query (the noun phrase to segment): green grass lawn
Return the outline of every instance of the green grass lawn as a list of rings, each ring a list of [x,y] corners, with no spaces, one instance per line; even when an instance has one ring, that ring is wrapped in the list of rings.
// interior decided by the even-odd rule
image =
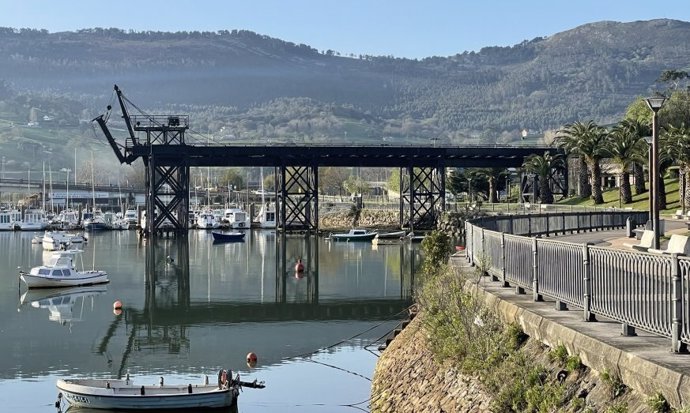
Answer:
[[[665,185],[667,209],[660,211],[660,215],[674,215],[677,210],[681,209],[679,198],[679,183],[678,179],[664,179]],[[632,188],[633,194],[633,202],[628,204],[620,204],[622,208],[630,207],[636,210],[649,210],[649,191],[639,195],[634,195],[634,188]],[[618,188],[611,188],[603,192],[604,203],[596,206],[600,207],[619,207],[619,192]],[[594,201],[590,198],[585,199],[577,197],[571,197],[558,202],[558,204],[584,206],[594,206]],[[647,182],[647,187],[649,190],[649,185]]]

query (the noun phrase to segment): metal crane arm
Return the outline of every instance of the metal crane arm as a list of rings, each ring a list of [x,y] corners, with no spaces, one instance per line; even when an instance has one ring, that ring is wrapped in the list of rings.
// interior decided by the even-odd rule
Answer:
[[[121,164],[122,163],[126,163],[130,164],[131,160],[124,155],[120,145],[118,145],[109,130],[103,115],[99,115],[99,116],[93,119],[92,122],[94,121],[98,123],[106,138]]]
[[[122,92],[117,85],[114,85],[114,89],[117,95],[118,99],[122,112],[122,116],[125,121],[128,131],[132,140],[133,144],[137,143],[129,114],[126,107],[125,102],[123,102],[127,99],[123,96]]]

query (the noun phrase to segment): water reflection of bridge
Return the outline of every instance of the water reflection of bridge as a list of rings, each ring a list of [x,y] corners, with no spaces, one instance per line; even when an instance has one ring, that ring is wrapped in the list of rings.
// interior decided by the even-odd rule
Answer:
[[[128,360],[133,353],[145,350],[172,354],[191,352],[192,329],[202,327],[218,328],[219,334],[225,325],[240,326],[244,324],[323,321],[357,321],[388,320],[399,318],[411,301],[415,262],[421,261],[416,250],[411,249],[409,243],[386,247],[400,253],[399,274],[400,286],[395,285],[394,291],[388,290],[385,297],[320,297],[319,282],[319,244],[324,242],[314,235],[298,238],[279,235],[268,237],[251,237],[246,248],[265,248],[271,252],[270,243],[275,247],[275,264],[267,278],[272,287],[267,295],[259,300],[227,298],[207,300],[199,295],[199,282],[204,280],[204,274],[190,274],[190,241],[186,238],[148,240],[146,247],[146,277],[144,288],[144,303],[141,308],[127,307],[122,317],[114,318],[101,340],[97,352],[107,355],[110,342],[122,325],[126,327],[127,339],[118,368],[118,375],[125,375]],[[295,258],[298,254],[304,258],[305,273],[296,274],[293,267]],[[268,240],[269,246],[258,245],[257,240]],[[191,277],[196,277],[196,288],[192,289]],[[295,294],[295,285],[303,289],[300,294]],[[194,261],[211,258],[195,256]],[[360,247],[353,245],[340,245],[345,248]],[[205,251],[218,246],[206,245]]]

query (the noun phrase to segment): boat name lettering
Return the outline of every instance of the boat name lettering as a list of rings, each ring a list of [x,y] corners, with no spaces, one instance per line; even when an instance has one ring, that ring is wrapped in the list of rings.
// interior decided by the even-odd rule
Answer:
[[[80,403],[90,403],[89,399],[86,397],[78,395],[67,394],[66,397],[68,400],[73,402]]]

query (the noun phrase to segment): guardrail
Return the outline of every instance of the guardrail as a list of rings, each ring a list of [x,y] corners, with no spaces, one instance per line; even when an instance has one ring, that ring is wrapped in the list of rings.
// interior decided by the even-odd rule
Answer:
[[[556,308],[562,310],[571,307],[582,309],[584,321],[595,321],[598,315],[621,323],[623,335],[633,335],[636,328],[671,339],[672,352],[686,351],[690,338],[690,258],[673,255],[663,255],[566,242],[542,238],[549,235],[624,227],[628,218],[637,223],[647,222],[647,212],[632,211],[598,212],[590,213],[565,213],[522,216],[495,216],[479,218],[465,222],[467,258],[473,264],[479,264],[494,280],[502,282],[505,287],[515,287],[518,294],[531,290],[535,302],[547,297],[556,301]]]

